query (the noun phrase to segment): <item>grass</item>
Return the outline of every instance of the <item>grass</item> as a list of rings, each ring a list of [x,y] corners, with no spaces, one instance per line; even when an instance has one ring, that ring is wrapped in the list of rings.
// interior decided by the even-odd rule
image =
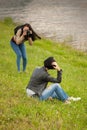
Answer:
[[[0,22],[0,130],[86,130],[87,128],[87,54],[76,50],[72,48],[67,45],[61,44],[56,43],[50,40],[44,39],[35,41],[33,45],[34,46],[29,46],[27,41],[26,45],[28,61],[27,69],[27,73],[17,73],[16,62],[16,57],[13,51],[10,46],[9,42],[13,34],[13,30],[15,26],[11,19],[7,18],[5,20]],[[77,96],[81,96],[82,100],[77,102],[73,102],[69,105],[66,105],[61,102],[57,100],[49,101],[45,101],[41,102],[37,99],[29,98],[26,95],[26,87],[27,85],[33,70],[36,66],[42,66],[43,64],[43,60],[50,56],[54,56],[63,70],[63,79],[61,85],[66,92],[70,95]],[[50,71],[50,72],[53,76],[57,76],[56,75],[55,71]]]

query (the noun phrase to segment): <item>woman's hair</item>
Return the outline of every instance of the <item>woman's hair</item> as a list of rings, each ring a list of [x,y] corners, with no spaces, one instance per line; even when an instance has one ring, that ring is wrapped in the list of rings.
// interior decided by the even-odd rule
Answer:
[[[37,39],[37,38],[40,39],[42,38],[39,36],[38,35],[33,29],[30,24],[26,23],[23,25],[23,27],[26,26],[30,28],[28,29],[32,31],[32,33],[31,37],[33,41]]]

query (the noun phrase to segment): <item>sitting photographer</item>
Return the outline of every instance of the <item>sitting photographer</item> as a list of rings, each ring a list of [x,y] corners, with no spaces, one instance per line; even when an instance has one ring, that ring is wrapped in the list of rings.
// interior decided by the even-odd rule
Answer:
[[[42,38],[38,36],[32,28],[30,24],[26,23],[26,24],[18,26],[14,29],[14,35],[11,40],[10,43],[12,48],[16,54],[17,56],[17,60],[16,60],[18,72],[20,72],[20,62],[22,57],[23,61],[23,71],[27,70],[26,69],[27,61],[26,53],[26,49],[24,43],[25,41],[29,41],[29,44],[32,45],[34,40],[38,39],[36,38],[40,39]]]
[[[76,97],[78,98],[68,96],[68,95],[63,89],[59,83],[61,83],[62,79],[62,70],[59,66],[54,58],[55,57],[49,57],[45,60],[44,61],[44,65],[41,67],[39,67],[35,68],[35,69],[32,74],[30,79],[26,88],[26,92],[28,96],[33,97],[38,97],[41,101],[49,99],[51,100],[55,98],[65,103],[66,104],[70,104],[71,102],[70,103],[71,99],[73,101],[78,101],[82,99],[80,97]],[[57,76],[56,78],[55,78],[48,73],[48,71],[51,69],[56,70]],[[49,88],[48,85],[49,82],[53,83],[49,85]]]

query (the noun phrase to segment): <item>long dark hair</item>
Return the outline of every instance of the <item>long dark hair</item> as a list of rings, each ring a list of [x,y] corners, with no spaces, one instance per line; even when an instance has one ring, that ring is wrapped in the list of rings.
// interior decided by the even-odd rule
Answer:
[[[36,39],[41,39],[40,35],[39,37],[38,35],[33,29],[30,24],[26,23],[23,25],[23,27],[26,26],[30,28],[28,29],[32,31],[31,37],[34,42]]]

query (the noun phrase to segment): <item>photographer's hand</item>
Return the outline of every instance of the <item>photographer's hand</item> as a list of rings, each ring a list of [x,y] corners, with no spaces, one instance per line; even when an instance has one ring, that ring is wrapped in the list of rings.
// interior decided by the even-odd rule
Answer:
[[[28,31],[29,31],[29,27],[25,26],[23,29],[23,36],[26,36]]]
[[[29,36],[28,40],[30,45],[33,45],[33,42],[31,38]]]
[[[27,31],[25,29],[23,32],[23,36],[26,36],[27,35]]]
[[[24,37],[25,36],[21,35],[21,29],[19,29],[14,37],[14,39],[17,45],[21,44],[24,39]]]

